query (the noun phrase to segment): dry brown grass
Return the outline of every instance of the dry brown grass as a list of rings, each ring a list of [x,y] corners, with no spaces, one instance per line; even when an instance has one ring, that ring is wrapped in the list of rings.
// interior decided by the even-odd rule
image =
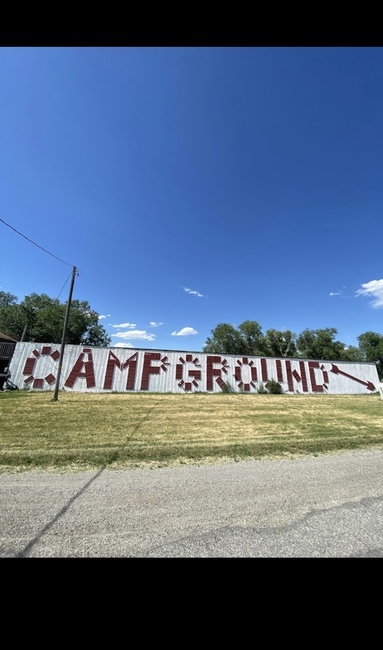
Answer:
[[[383,445],[383,402],[378,395],[359,396],[307,395],[295,395],[191,394],[187,395],[130,393],[121,394],[61,393],[57,402],[53,402],[52,393],[19,391],[0,395],[0,435],[1,445],[0,468],[6,469],[47,468],[124,467],[161,466],[180,463],[201,463],[250,458],[288,457],[305,454],[314,454]]]

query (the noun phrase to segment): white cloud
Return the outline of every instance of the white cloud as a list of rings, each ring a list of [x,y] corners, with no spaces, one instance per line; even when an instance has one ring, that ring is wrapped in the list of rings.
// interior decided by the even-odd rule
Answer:
[[[132,328],[132,329],[136,327],[136,324],[126,323],[122,323],[120,324],[113,324],[112,327],[117,328]]]
[[[199,297],[203,297],[203,294],[202,294],[195,290],[189,289],[191,288],[183,287],[184,291],[192,295],[195,295]]]
[[[115,344],[114,343],[113,347],[124,348],[133,348],[134,346],[130,343],[119,342]]]
[[[130,339],[141,340],[147,340],[151,341],[155,339],[155,335],[151,333],[148,333],[144,330],[129,330],[124,332],[119,332],[111,335],[112,337],[121,338],[126,340]]]
[[[329,294],[329,296],[338,296],[343,299],[350,299],[350,297],[349,295],[345,295],[341,289],[340,291],[336,292],[331,291]],[[342,287],[345,288],[347,287]]]
[[[172,334],[172,336],[186,336],[198,334],[198,333],[194,328],[188,327],[184,327],[178,332],[174,331]]]
[[[98,319],[101,320],[111,316],[110,314],[105,314],[107,315],[99,315]]]
[[[163,322],[157,322],[151,321],[150,324],[151,327],[157,327],[163,325]]]
[[[363,287],[355,292],[355,297],[362,296],[366,296],[372,299],[370,304],[374,308],[383,308],[383,278],[378,280],[372,280],[368,282],[360,285]]]

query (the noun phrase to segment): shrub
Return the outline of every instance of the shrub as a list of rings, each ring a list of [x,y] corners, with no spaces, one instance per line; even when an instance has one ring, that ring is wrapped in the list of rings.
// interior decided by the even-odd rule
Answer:
[[[221,385],[221,389],[223,393],[233,393],[234,391],[232,387],[228,381],[226,381]]]
[[[260,383],[257,389],[257,393],[262,394],[264,394],[268,392],[266,388],[264,387],[263,383]]]
[[[284,392],[280,383],[272,379],[267,382],[266,387],[267,387],[267,391],[272,394],[281,394]]]

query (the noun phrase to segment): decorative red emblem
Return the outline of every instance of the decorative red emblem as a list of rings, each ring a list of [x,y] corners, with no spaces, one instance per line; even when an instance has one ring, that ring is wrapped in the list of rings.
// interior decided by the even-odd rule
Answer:
[[[34,376],[35,366],[38,359],[42,356],[50,356],[55,363],[60,357],[60,353],[56,349],[53,353],[51,346],[43,346],[40,352],[36,347],[32,352],[33,356],[26,359],[25,366],[24,365],[23,375],[27,375],[27,378],[24,380],[25,384],[32,384],[33,388],[39,389],[43,388],[44,382],[45,381],[50,385],[54,384],[56,380],[55,374],[50,373],[44,378],[37,378]]]

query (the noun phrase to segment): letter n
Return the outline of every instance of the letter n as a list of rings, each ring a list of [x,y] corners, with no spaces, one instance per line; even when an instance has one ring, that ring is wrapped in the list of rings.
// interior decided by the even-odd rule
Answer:
[[[302,361],[299,362],[300,374],[295,369],[291,371],[291,362],[286,359],[285,364],[287,377],[288,389],[289,392],[294,392],[294,386],[293,379],[302,384],[303,392],[308,392],[307,378],[306,377],[305,363]]]

